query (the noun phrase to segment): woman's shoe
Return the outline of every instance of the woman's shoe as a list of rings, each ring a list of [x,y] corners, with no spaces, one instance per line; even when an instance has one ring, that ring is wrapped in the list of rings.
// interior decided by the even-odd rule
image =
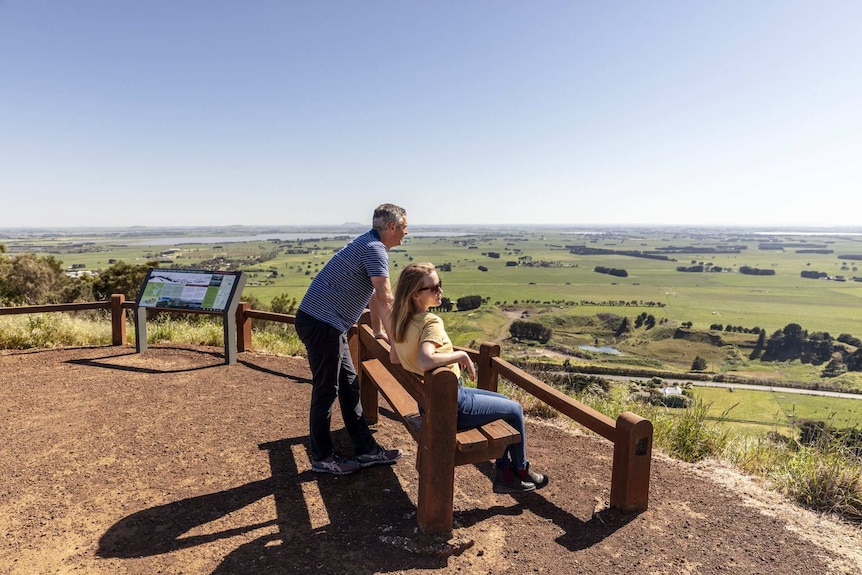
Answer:
[[[515,470],[515,475],[523,482],[529,482],[535,485],[535,489],[539,489],[547,485],[549,481],[549,476],[537,473],[531,470],[529,462],[528,461],[526,468]]]
[[[496,493],[518,493],[534,491],[537,487],[532,482],[524,481],[509,467],[497,468],[497,472],[493,484],[493,491]]]

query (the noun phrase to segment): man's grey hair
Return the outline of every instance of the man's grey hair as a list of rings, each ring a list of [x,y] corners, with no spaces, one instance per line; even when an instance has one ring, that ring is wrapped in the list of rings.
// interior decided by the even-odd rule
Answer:
[[[372,227],[379,231],[385,230],[392,221],[400,225],[403,223],[403,219],[406,215],[406,210],[399,206],[387,203],[388,204],[382,204],[375,209],[372,222]]]

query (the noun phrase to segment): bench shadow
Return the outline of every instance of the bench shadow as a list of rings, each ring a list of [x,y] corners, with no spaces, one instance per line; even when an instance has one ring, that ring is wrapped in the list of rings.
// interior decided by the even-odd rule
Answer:
[[[562,530],[563,534],[555,539],[558,544],[570,551],[584,550],[602,541],[638,517],[636,513],[626,514],[610,508],[594,513],[589,521],[582,520],[544,498],[540,490],[511,496],[516,499],[516,504],[508,507],[496,506],[486,509],[478,509],[456,512],[455,520],[461,527],[471,527],[493,516],[506,515],[518,515],[527,510],[550,521]],[[489,489],[495,473],[493,462],[483,462],[474,466],[489,479]]]
[[[419,553],[409,548],[409,537],[416,537],[415,507],[401,486],[392,468],[387,466],[370,467],[355,474],[341,477],[298,470],[297,455],[303,459],[302,467],[307,468],[308,436],[278,440],[258,445],[268,455],[271,477],[221,491],[189,498],[139,511],[123,518],[109,528],[99,540],[96,556],[104,558],[138,558],[168,553],[218,540],[263,530],[259,537],[239,545],[224,557],[213,573],[218,575],[261,574],[291,574],[343,572],[367,574],[417,568],[438,569],[448,564],[445,556]],[[260,521],[201,535],[183,535],[194,529],[228,516],[246,506],[269,497],[274,501],[273,514]],[[337,451],[350,453],[348,436],[342,428],[332,434]],[[363,561],[371,553],[373,562]],[[383,518],[395,518],[387,523]]]

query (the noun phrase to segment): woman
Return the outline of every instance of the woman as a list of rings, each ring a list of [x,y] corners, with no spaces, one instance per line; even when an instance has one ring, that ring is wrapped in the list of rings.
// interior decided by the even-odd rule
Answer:
[[[506,451],[496,463],[497,471],[493,486],[494,492],[503,493],[532,491],[548,484],[548,476],[531,471],[525,453],[525,430],[523,412],[520,404],[498,393],[461,386],[461,368],[467,369],[471,379],[475,379],[475,368],[466,351],[455,351],[446,332],[441,318],[429,312],[428,308],[440,306],[442,296],[442,284],[432,263],[412,263],[403,269],[398,280],[392,310],[390,340],[403,368],[423,376],[426,371],[446,366],[459,377],[457,428],[463,429],[476,427],[501,418],[521,433],[522,442],[507,447]]]

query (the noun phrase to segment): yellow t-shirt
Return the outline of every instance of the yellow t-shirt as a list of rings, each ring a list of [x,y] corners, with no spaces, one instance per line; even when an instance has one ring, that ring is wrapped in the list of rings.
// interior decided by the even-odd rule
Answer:
[[[418,365],[418,352],[421,342],[429,341],[435,344],[438,352],[445,353],[454,351],[454,347],[446,332],[441,318],[428,312],[414,314],[407,326],[404,341],[394,343],[399,358],[404,368],[409,371],[421,375],[425,375]],[[456,362],[447,366],[460,378],[460,367]]]

